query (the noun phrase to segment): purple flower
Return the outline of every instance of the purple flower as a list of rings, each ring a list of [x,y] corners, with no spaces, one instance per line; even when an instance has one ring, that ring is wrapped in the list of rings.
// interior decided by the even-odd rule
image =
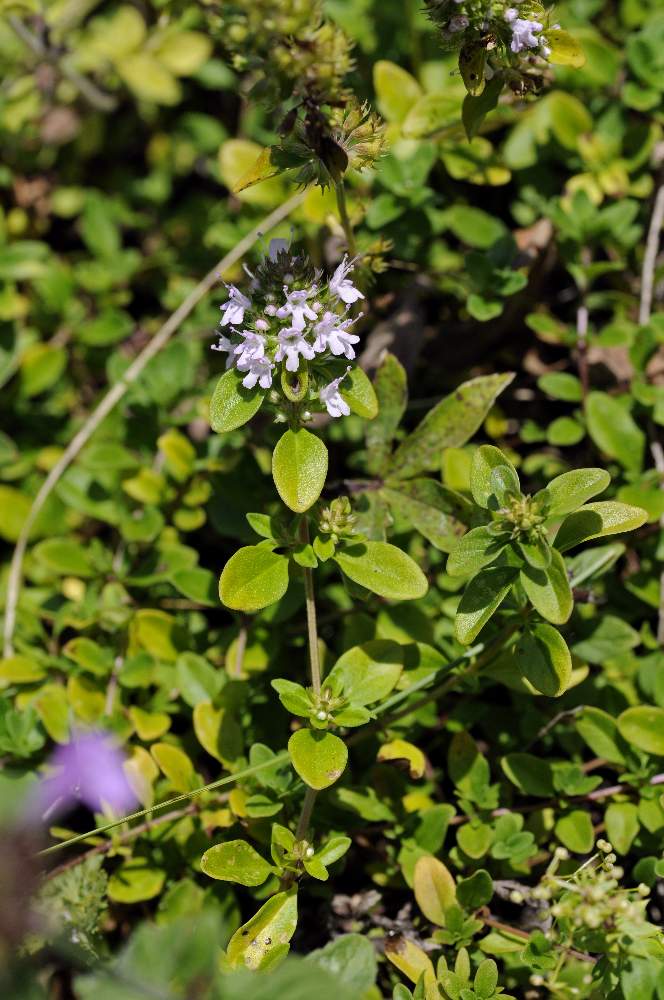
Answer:
[[[28,804],[28,811],[35,819],[50,820],[53,815],[62,813],[78,804],[85,804],[91,811],[100,812],[106,807],[119,816],[134,807],[138,800],[128,781],[123,768],[124,756],[108,734],[97,731],[76,733],[70,743],[56,747],[48,762],[55,772],[39,782]]]

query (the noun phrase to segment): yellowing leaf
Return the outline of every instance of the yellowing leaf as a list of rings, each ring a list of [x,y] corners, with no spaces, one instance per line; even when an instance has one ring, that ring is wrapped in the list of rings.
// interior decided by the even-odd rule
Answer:
[[[154,712],[149,712],[144,710],[138,706],[132,706],[129,710],[129,716],[140,739],[146,741],[152,741],[163,735],[170,727],[170,717],[166,713]]]
[[[445,926],[447,910],[456,903],[456,885],[453,877],[445,865],[434,857],[424,856],[419,858],[415,866],[413,886],[416,900],[421,911],[431,922],[440,926]]]
[[[196,786],[196,776],[192,762],[185,752],[168,743],[154,743],[151,748],[152,755],[162,771],[170,781],[175,790],[181,792],[189,791]]]
[[[180,31],[174,34],[170,34],[156,49],[156,54],[160,62],[175,76],[186,76],[195,73],[210,56],[212,49],[212,44],[209,38],[200,32],[188,31]]]
[[[551,63],[561,65],[567,65],[578,69],[585,65],[586,57],[580,44],[572,35],[565,31],[557,29],[555,30],[547,30],[546,35],[547,45],[552,50],[548,58]]]
[[[424,773],[426,760],[421,750],[413,744],[401,739],[395,739],[383,745],[378,752],[377,758],[378,762],[392,762],[398,764],[406,764],[410,777],[414,779],[421,778]]]
[[[397,937],[387,941],[385,948],[385,954],[389,961],[414,984],[418,983],[424,975],[425,1000],[436,1000],[440,995],[437,987],[434,969],[431,960],[425,952],[409,939],[404,937]]]
[[[181,87],[173,74],[154,56],[146,52],[139,52],[125,57],[116,63],[116,68],[119,75],[140,100],[166,105],[174,105],[179,102],[181,95]]]

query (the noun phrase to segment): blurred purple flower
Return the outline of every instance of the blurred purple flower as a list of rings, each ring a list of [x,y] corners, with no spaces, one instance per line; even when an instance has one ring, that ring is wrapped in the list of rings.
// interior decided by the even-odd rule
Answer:
[[[57,747],[48,762],[55,772],[39,782],[28,805],[29,812],[36,818],[46,820],[79,804],[85,804],[91,811],[100,812],[107,806],[116,814],[122,815],[137,804],[137,798],[130,786],[123,768],[125,757],[109,735],[98,730],[75,734],[71,742]]]

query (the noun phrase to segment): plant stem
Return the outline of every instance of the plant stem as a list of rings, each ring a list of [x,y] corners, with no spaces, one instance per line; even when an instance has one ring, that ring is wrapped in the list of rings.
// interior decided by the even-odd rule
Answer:
[[[341,222],[346,238],[348,254],[352,257],[356,255],[356,244],[352,224],[348,212],[344,184],[342,179],[335,184],[335,189],[337,204]]]
[[[220,275],[239,260],[257,240],[289,215],[303,200],[305,192],[299,192],[266,217],[239,242],[232,251],[225,255],[191,292],[179,307],[160,328],[144,349],[134,360],[122,377],[107,393],[66,448],[58,461],[51,469],[38,492],[22,527],[13,555],[8,578],[4,627],[4,658],[13,656],[13,637],[16,619],[16,611],[21,585],[23,561],[30,536],[36,520],[46,501],[64,473],[100,425],[142,373],[147,364],[166,344],[198,304],[218,281]]]
[[[314,804],[318,793],[312,787],[307,787],[302,807],[295,834],[297,840],[301,840],[305,838],[310,822]]]
[[[309,655],[310,670],[312,687],[315,695],[319,697],[321,688],[321,677],[316,610],[312,569],[304,566],[303,571],[304,576]],[[307,517],[303,517],[300,523],[300,533],[302,541],[306,544],[310,543],[309,529]]]

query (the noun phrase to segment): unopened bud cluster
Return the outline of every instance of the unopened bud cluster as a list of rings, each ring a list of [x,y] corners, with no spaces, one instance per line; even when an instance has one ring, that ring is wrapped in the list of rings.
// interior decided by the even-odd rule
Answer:
[[[353,513],[349,497],[343,496],[331,501],[329,505],[323,508],[320,513],[318,523],[318,529],[321,533],[329,534],[335,543],[341,538],[349,536],[354,533],[357,518]]]

